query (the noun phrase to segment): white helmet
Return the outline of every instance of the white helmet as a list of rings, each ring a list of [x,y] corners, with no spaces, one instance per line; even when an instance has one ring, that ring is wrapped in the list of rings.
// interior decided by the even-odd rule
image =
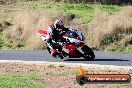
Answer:
[[[64,26],[64,22],[60,19],[57,19],[54,23],[54,25],[56,28],[59,27]]]

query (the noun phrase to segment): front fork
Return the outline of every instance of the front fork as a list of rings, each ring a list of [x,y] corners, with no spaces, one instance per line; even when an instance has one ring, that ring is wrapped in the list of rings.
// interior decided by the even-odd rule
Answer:
[[[53,50],[53,49],[49,43],[47,43],[47,46],[51,49],[49,50]]]
[[[84,54],[84,50],[83,52],[82,47],[78,47],[77,50],[82,54]]]

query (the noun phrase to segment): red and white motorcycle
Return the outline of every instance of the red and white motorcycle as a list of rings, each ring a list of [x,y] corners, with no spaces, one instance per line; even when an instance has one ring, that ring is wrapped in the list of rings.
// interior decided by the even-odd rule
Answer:
[[[92,49],[87,46],[84,42],[84,36],[82,35],[83,34],[73,29],[69,29],[69,31],[68,31],[61,36],[64,40],[65,39],[66,42],[64,43],[62,43],[61,47],[60,45],[53,49],[50,45],[51,44],[45,43],[47,44],[47,48],[50,54],[54,57],[63,59],[65,57],[73,58],[77,58],[84,57],[82,58],[92,61],[90,60],[94,60],[95,56],[95,55]],[[46,41],[48,34],[49,33],[45,30],[38,30],[38,32],[43,41]]]

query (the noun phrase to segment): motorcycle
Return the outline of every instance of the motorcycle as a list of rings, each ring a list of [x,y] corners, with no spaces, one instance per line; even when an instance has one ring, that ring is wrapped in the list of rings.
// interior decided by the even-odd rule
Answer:
[[[64,34],[60,37],[65,40],[65,44],[64,41],[62,44],[61,42],[61,47],[59,43],[59,45],[56,45],[56,48],[52,48],[52,47],[49,43],[45,43],[47,44],[47,48],[50,54],[54,57],[62,59],[65,57],[74,58],[78,58],[82,57],[87,60],[91,61],[94,60],[95,56],[95,55],[92,49],[89,47],[84,43],[84,39],[85,39],[81,32],[76,31],[78,30],[72,29],[68,29],[70,30],[64,33],[62,33]],[[46,41],[48,36],[48,31],[44,30],[40,30],[42,29],[38,30],[38,34],[39,34],[43,41]],[[54,42],[53,40],[52,42]]]

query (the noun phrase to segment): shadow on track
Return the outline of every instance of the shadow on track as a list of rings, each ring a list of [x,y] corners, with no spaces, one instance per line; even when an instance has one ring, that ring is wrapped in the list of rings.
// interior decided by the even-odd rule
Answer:
[[[93,61],[129,61],[129,60],[117,59],[96,59]],[[82,59],[76,59],[72,58],[74,59],[67,59],[63,61],[88,61],[90,60]]]

